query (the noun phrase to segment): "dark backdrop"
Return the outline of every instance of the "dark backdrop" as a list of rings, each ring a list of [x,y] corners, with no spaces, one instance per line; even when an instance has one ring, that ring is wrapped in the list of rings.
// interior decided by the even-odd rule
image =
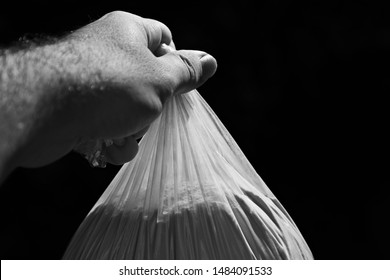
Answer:
[[[238,143],[257,171],[295,220],[317,259],[390,259],[388,223],[387,190],[389,186],[389,104],[386,99],[390,88],[389,64],[390,60],[390,22],[386,8],[367,1],[269,1],[158,1],[100,1],[83,2],[69,1],[31,1],[27,4],[15,0],[9,7],[0,9],[0,40],[4,47],[26,34],[39,34],[60,35],[86,24],[113,10],[123,10],[162,21],[171,28],[177,48],[205,50],[217,58],[219,67],[216,74],[200,91]],[[70,154],[62,159],[46,167],[37,169],[18,169],[11,174],[0,190],[0,253],[2,259],[60,259],[75,230],[117,172],[119,167],[110,166],[105,169],[92,169],[78,154]]]

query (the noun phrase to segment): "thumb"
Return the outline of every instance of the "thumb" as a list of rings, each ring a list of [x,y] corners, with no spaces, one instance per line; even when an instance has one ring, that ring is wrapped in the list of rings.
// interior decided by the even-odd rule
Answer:
[[[184,93],[194,89],[200,86],[216,73],[217,63],[214,57],[202,51],[186,50],[181,50],[177,51],[170,47],[165,45],[162,51],[166,53],[159,57],[169,72],[168,75],[171,81],[173,88],[173,92],[176,94]]]

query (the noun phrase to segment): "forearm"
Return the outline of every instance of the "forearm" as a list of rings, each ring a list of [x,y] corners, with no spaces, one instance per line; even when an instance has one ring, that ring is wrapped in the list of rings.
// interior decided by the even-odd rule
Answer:
[[[94,64],[96,60],[96,51],[81,44],[70,41],[62,41],[57,43],[15,51],[3,51],[0,60],[0,131],[1,138],[0,143],[0,179],[22,161],[26,150],[34,157],[41,156],[33,154],[34,146],[38,140],[44,143],[45,139],[53,139],[48,134],[56,132],[56,137],[76,137],[77,133],[71,124],[76,116],[74,107],[69,104],[83,88],[93,88],[101,85],[98,67]],[[82,99],[78,99],[78,103],[82,104]]]
[[[145,132],[154,119],[161,113],[165,101],[174,94],[187,92],[202,85],[216,70],[216,60],[203,52],[186,50],[161,52],[163,44],[173,45],[171,31],[161,22],[118,11],[108,14],[96,21],[77,30],[62,40],[58,42],[14,52],[6,51],[0,54],[0,181],[6,172],[17,166],[35,167],[47,164],[61,157],[74,148],[77,143],[100,139],[127,139],[121,147],[113,145],[107,148],[106,152],[111,163],[120,164],[131,160],[136,153],[137,145],[135,138]]]

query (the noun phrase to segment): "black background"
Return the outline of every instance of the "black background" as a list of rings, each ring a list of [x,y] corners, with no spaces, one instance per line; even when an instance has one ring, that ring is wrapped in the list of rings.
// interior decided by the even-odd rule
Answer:
[[[199,91],[221,119],[255,168],[294,219],[317,259],[390,259],[388,193],[389,184],[389,103],[390,21],[386,7],[367,1],[177,1],[129,1],[117,1],[32,1],[28,3],[15,2],[0,10],[0,40],[4,47],[26,34],[38,34],[59,35],[82,26],[113,10],[122,10],[162,21],[171,28],[177,48],[205,50],[218,59],[218,72]],[[77,154],[72,153],[47,167],[36,169],[18,169],[10,175],[0,190],[0,253],[2,259],[60,259],[75,230],[120,168],[112,165],[104,169],[93,169]]]

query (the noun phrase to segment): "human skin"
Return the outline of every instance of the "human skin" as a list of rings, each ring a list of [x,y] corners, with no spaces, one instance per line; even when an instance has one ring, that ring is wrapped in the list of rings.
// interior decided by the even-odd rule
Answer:
[[[146,19],[129,13],[117,11],[108,14],[60,39],[50,43],[15,50],[9,49],[0,51],[0,183],[15,167],[39,167],[50,163],[58,159],[83,143],[95,139],[114,139],[114,144],[106,148],[107,161],[114,164],[121,164],[131,160],[136,154],[138,150],[137,138],[143,135],[152,121],[160,114],[167,99],[173,95],[184,93],[200,86],[216,72],[216,60],[205,52],[188,50],[175,50],[170,30],[163,23],[150,19]]]

